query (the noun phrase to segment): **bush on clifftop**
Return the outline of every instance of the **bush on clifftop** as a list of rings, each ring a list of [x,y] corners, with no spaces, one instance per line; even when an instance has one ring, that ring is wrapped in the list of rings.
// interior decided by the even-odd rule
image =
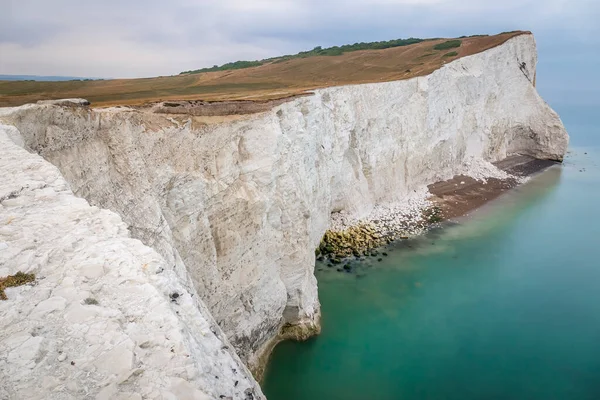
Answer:
[[[308,51],[300,52],[296,54],[270,58],[258,61],[238,61],[221,65],[221,66],[216,65],[212,67],[195,70],[181,72],[180,74],[192,74],[228,70],[247,68],[262,65],[269,62],[278,63],[297,58],[304,58],[316,56],[338,56],[348,52],[363,50],[377,50],[410,45],[424,41],[424,39],[416,38],[409,38],[407,39],[398,39],[386,41],[372,42],[364,42],[326,48],[318,46]]]
[[[461,40],[451,40],[438,44],[433,47],[434,50],[443,50],[460,47],[462,42]]]

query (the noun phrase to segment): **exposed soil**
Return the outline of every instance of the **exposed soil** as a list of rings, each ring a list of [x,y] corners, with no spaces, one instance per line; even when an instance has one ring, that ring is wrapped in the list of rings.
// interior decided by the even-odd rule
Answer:
[[[499,196],[518,185],[518,180],[513,178],[505,179],[488,178],[486,182],[478,181],[470,177],[459,175],[451,179],[433,184],[428,187],[433,196],[429,199],[442,210],[441,215],[444,220],[460,217],[465,215]],[[519,155],[510,157],[494,164],[499,168],[510,174],[522,177],[526,177],[542,171],[551,166],[560,163],[549,160],[540,160],[532,157]]]
[[[301,94],[273,100],[262,100],[254,101],[248,100],[226,101],[214,101],[212,102],[193,100],[170,101],[157,103],[149,106],[156,113],[175,114],[182,114],[198,116],[221,116],[240,115],[256,113],[267,111],[272,108],[285,102],[290,101],[297,97],[302,96],[311,95],[310,94]]]

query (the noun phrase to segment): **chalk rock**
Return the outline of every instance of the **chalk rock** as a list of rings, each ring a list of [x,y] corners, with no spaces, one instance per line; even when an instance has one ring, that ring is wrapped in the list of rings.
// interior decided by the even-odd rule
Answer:
[[[70,98],[70,99],[48,100],[41,100],[37,102],[37,104],[44,105],[70,106],[87,106],[91,104],[88,100],[79,98]]]
[[[245,390],[250,389],[258,399],[263,398],[259,387],[209,313],[189,281],[182,281],[158,253],[129,236],[127,228],[118,215],[92,206],[72,194],[58,169],[39,156],[28,152],[9,139],[4,125],[0,125],[0,231],[0,271],[8,276],[20,271],[36,274],[36,285],[6,288],[8,300],[0,302],[0,398],[14,399],[81,398],[141,398],[150,394],[173,393],[174,399],[187,389],[189,398],[217,398],[221,395],[245,399]],[[176,291],[182,294],[178,305],[172,304],[168,294]],[[98,305],[87,305],[84,300],[92,294]],[[149,349],[142,343],[152,343]]]
[[[0,268],[14,272],[22,265],[46,278],[35,288],[11,290],[12,307],[0,305],[0,318],[15,326],[1,336],[26,331],[34,321],[17,316],[15,309],[29,315],[36,305],[53,295],[66,298],[65,310],[47,311],[51,323],[43,343],[49,354],[59,343],[77,364],[62,363],[45,370],[60,382],[55,390],[67,390],[62,378],[88,379],[68,368],[94,368],[97,383],[106,378],[119,390],[116,375],[98,371],[92,362],[127,338],[138,345],[133,350],[133,368],[143,360],[145,373],[134,379],[135,392],[145,396],[176,396],[182,379],[207,396],[245,398],[222,379],[232,365],[244,379],[236,388],[260,391],[231,348],[219,350],[230,342],[245,363],[260,373],[262,357],[283,326],[292,326],[305,337],[319,331],[320,310],[314,273],[314,251],[329,226],[332,212],[344,211],[346,222],[367,217],[378,206],[401,203],[412,193],[421,193],[428,184],[462,174],[482,178],[482,166],[517,153],[561,161],[569,139],[557,114],[539,97],[534,86],[537,57],[533,35],[520,35],[493,49],[454,61],[429,75],[402,81],[318,89],[313,95],[297,98],[261,113],[209,121],[190,116],[160,114],[124,108],[96,109],[40,104],[0,110],[0,117],[7,126],[0,146],[2,167],[0,220],[16,217],[10,225],[0,226],[0,241],[9,246],[0,253]],[[38,376],[16,380],[15,390],[23,390],[43,373],[34,367]],[[188,370],[181,354],[188,354],[198,373]],[[99,301],[99,306],[81,304],[90,294]],[[9,367],[7,378],[12,382],[18,367]],[[42,156],[45,160],[17,148],[16,144]],[[164,376],[180,367],[181,376]],[[173,302],[169,296],[175,292],[182,294]],[[113,387],[106,387],[107,396],[113,396]],[[131,365],[122,360],[123,372]],[[90,203],[75,198],[70,190]]]

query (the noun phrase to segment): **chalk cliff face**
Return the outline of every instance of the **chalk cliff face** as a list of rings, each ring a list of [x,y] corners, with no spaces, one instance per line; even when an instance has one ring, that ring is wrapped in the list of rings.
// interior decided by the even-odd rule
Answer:
[[[262,398],[261,391],[188,281],[176,276],[172,266],[152,249],[129,237],[127,227],[116,213],[90,206],[86,200],[75,197],[58,169],[37,155],[29,153],[8,138],[18,138],[15,127],[0,125],[0,278],[23,270],[36,273],[36,286],[7,289],[8,301],[0,301],[0,399],[131,399],[154,398],[173,399]]]
[[[260,371],[262,357],[279,335],[302,338],[319,331],[319,304],[314,273],[314,251],[327,227],[332,212],[345,210],[355,215],[366,215],[375,204],[395,202],[426,185],[466,171],[472,160],[496,161],[516,153],[561,160],[569,139],[559,118],[538,95],[534,87],[536,60],[535,42],[531,35],[520,35],[491,50],[449,63],[430,75],[403,81],[319,89],[311,96],[297,98],[263,113],[245,116],[208,118],[156,114],[124,108],[98,110],[43,104],[0,110],[0,119],[19,130],[4,129],[4,135],[56,166],[75,194],[96,206],[117,212],[127,225],[130,235],[159,254],[130,239],[118,239],[126,243],[135,243],[128,253],[139,251],[173,273],[172,285],[187,285],[187,293],[197,293],[202,301],[193,301],[199,320],[212,321],[207,308],[227,337],[198,335],[199,327],[186,328],[190,336],[186,349],[189,353],[204,340],[230,342],[246,365]],[[221,367],[236,362],[235,353],[214,351],[209,354],[191,354]],[[166,301],[160,310],[177,324],[189,323]],[[10,258],[0,258],[0,265],[12,273],[19,268]],[[84,206],[116,220],[121,238],[127,235],[116,215]],[[147,313],[157,312],[148,293]],[[193,380],[185,381],[206,392],[206,387]],[[12,245],[0,232],[0,240]],[[39,262],[40,273],[46,267]]]

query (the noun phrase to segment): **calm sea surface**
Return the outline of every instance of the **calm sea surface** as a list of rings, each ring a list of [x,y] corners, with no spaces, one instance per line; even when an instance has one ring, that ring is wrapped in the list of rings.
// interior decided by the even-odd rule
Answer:
[[[554,167],[455,225],[406,244],[392,246],[381,263],[374,260],[361,264],[352,274],[338,272],[317,264],[323,323],[322,335],[305,343],[284,342],[275,349],[263,386],[269,400],[370,399],[539,399],[600,400],[600,147],[594,147],[595,127],[586,125],[580,136],[586,147],[572,147],[562,167]],[[575,126],[569,130],[573,137],[583,127]]]

